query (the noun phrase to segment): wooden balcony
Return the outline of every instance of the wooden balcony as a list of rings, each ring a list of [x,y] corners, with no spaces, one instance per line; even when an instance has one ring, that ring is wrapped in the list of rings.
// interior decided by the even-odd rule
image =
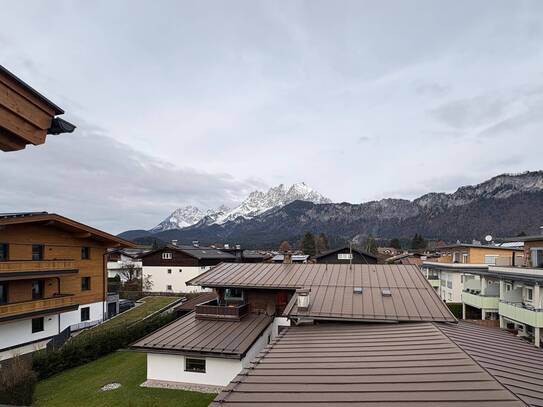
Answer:
[[[249,311],[249,304],[218,305],[216,299],[211,301],[197,305],[195,309],[197,319],[209,319],[232,320],[241,320]]]
[[[55,297],[5,304],[0,306],[0,321],[5,320],[11,320],[20,318],[33,314],[42,314],[46,315],[48,310],[53,312],[58,309],[63,309],[73,307],[77,307],[73,294],[60,294],[53,296]]]
[[[0,280],[4,280],[12,278],[20,278],[40,276],[53,276],[70,273],[77,273],[76,262],[73,260],[43,260],[41,261],[10,261],[0,262]]]

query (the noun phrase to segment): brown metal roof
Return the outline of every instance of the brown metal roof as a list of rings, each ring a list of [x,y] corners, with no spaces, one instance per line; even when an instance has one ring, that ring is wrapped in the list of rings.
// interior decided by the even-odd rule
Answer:
[[[394,325],[382,324],[327,324],[291,327],[282,332],[255,360],[252,367],[241,372],[210,405],[214,407],[276,406],[281,407],[348,406],[361,405],[367,407],[401,406],[464,407],[491,407],[522,406],[526,405],[496,380],[431,323],[415,323]]]
[[[213,292],[204,292],[199,294],[193,298],[186,301],[182,303],[174,308],[175,311],[192,311],[195,309],[196,305],[213,300],[217,298],[217,294]]]
[[[178,319],[164,327],[154,332],[133,344],[131,348],[154,352],[176,353],[185,354],[193,353],[204,354],[220,354],[221,357],[242,358],[262,333],[272,321],[272,317],[261,314],[249,314],[239,321],[201,320],[195,318],[195,312]]]
[[[456,320],[448,308],[439,298],[427,280],[416,266],[396,265],[386,265],[336,264],[332,265],[318,264],[236,264],[222,264],[191,280],[189,284],[213,287],[234,287],[283,289],[310,288],[310,308],[306,311],[299,311],[296,306],[296,295],[284,311],[287,316],[301,316],[319,319],[403,321],[444,321],[455,322]],[[382,289],[390,289],[391,296],[383,296]],[[362,293],[355,292],[355,288],[362,288]]]
[[[497,379],[497,380],[531,406],[543,406],[543,350],[538,348],[504,330],[497,328],[484,327],[469,323],[463,322],[457,324],[439,324],[440,329],[444,333],[462,349]]]

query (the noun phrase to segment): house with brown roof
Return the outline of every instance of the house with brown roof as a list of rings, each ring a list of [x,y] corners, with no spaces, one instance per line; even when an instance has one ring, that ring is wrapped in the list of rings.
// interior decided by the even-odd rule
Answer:
[[[107,295],[107,272],[104,259],[107,249],[111,247],[134,247],[132,243],[59,215],[45,212],[0,214],[0,360],[12,357],[16,353],[27,353],[43,347],[53,338],[66,330],[75,331],[98,323],[108,316],[109,307],[116,308],[118,299]]]
[[[291,324],[323,324],[341,321],[355,323],[377,322],[386,323],[431,321],[452,322],[456,320],[417,268],[412,266],[343,264],[278,264],[268,263],[254,264],[224,263],[190,280],[186,284],[214,290],[215,299],[195,305],[195,311],[133,344],[133,349],[147,352],[147,385],[163,385],[193,388],[194,384],[202,386],[226,386],[266,346],[278,336],[280,331]]]

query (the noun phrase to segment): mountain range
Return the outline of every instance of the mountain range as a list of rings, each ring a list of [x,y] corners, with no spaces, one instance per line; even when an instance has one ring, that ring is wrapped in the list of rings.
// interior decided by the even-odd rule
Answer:
[[[477,185],[459,187],[454,193],[428,193],[414,200],[389,198],[357,204],[345,203],[334,203],[303,183],[295,184],[290,187],[280,185],[265,192],[255,191],[237,207],[232,209],[221,207],[215,210],[205,211],[192,207],[179,208],[150,231],[134,230],[124,232],[119,236],[142,243],[148,243],[154,240],[167,241],[174,239],[186,242],[198,240],[204,243],[238,243],[248,247],[275,247],[282,239],[297,243],[304,232],[325,233],[332,239],[352,239],[360,241],[370,234],[379,239],[403,238],[408,239],[418,232],[427,238],[449,241],[479,239],[489,234],[499,237],[514,236],[521,232],[536,233],[543,224],[543,170],[518,174],[501,174]]]

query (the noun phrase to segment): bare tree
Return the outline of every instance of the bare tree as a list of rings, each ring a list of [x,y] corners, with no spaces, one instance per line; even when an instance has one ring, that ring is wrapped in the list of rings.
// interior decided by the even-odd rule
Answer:
[[[129,282],[133,280],[138,278],[141,274],[142,269],[134,264],[135,263],[124,263],[122,268],[120,269],[119,270],[119,277],[120,275],[122,281],[126,282],[128,281]]]

